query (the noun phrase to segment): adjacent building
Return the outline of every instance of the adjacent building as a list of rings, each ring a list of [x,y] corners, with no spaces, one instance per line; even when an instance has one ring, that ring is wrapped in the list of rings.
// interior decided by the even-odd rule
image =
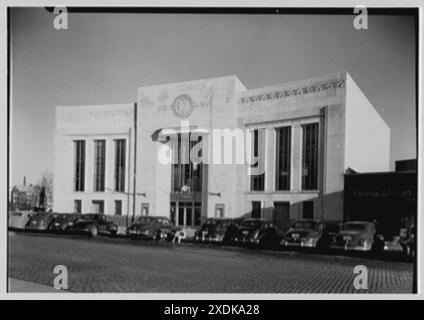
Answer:
[[[177,225],[196,226],[206,217],[233,217],[246,216],[272,218],[281,228],[297,218],[312,218],[335,221],[342,221],[344,212],[343,195],[345,170],[351,168],[363,172],[389,171],[390,129],[347,72],[334,74],[262,88],[247,89],[236,76],[230,76],[138,88],[136,103],[87,106],[57,106],[56,111],[55,164],[54,173],[54,212],[97,212],[112,215],[154,215],[169,216]],[[192,161],[194,156],[200,157],[202,161]]]
[[[387,236],[394,235],[399,235],[400,228],[406,228],[416,224],[417,206],[417,159],[409,159],[395,162],[395,171],[381,172],[357,172],[351,169],[345,176],[345,189],[344,193],[345,205],[344,203],[345,220],[370,221],[375,220],[378,224],[380,232]]]

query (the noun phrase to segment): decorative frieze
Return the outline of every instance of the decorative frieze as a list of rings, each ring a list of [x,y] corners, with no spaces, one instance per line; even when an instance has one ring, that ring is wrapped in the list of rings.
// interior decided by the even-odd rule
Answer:
[[[250,96],[242,97],[238,101],[243,104],[280,99],[285,99],[298,96],[319,93],[326,92],[334,89],[343,88],[345,84],[345,80],[336,80],[328,82],[310,85],[298,88],[294,88],[286,89],[283,88],[272,92],[262,93]]]

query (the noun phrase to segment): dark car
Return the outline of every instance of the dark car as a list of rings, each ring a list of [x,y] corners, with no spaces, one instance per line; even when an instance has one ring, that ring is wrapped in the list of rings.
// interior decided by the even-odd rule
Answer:
[[[74,222],[73,225],[68,228],[68,232],[76,234],[87,234],[91,236],[91,237],[95,237],[100,234],[105,235],[116,236],[118,229],[118,225],[108,220],[106,215],[102,214],[82,214],[79,219]]]
[[[402,250],[404,254],[411,257],[415,257],[416,255],[416,229],[415,225],[412,225],[407,228],[407,233],[406,237],[402,240]]]
[[[331,239],[325,224],[318,220],[306,219],[302,219],[294,222],[290,229],[282,236],[281,245],[284,246],[298,246],[302,247],[323,248],[327,247],[330,243]]]
[[[31,231],[40,232],[47,231],[52,221],[57,215],[57,213],[47,212],[38,212],[33,214],[25,229],[27,231]]]
[[[49,227],[48,230],[52,232],[63,232],[67,231],[69,227],[72,227],[75,222],[79,219],[81,218],[81,214],[71,214],[61,213],[63,214],[58,214],[51,222]]]
[[[343,224],[340,231],[336,235],[333,239],[331,245],[332,248],[344,249],[345,251],[349,250],[366,251],[383,251],[384,247],[384,238],[377,233],[376,227],[374,222],[354,221],[350,221]]]
[[[127,234],[131,239],[160,240],[172,240],[176,232],[182,228],[173,225],[169,218],[161,216],[141,216],[137,221],[127,228]]]
[[[238,226],[234,236],[234,241],[237,243],[251,244],[270,247],[277,247],[279,243],[279,233],[277,229],[270,220],[257,218],[250,218],[242,221],[239,226]]]
[[[196,233],[195,236],[195,242],[224,242],[226,239],[227,230],[232,226],[236,227],[236,223],[234,219],[228,218],[207,218]]]

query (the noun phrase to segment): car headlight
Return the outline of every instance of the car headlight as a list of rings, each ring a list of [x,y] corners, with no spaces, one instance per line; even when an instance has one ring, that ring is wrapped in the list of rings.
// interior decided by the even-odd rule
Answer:
[[[319,238],[315,238],[309,237],[311,238],[306,238],[304,239],[304,243],[307,245],[315,245],[317,243],[318,239]]]
[[[360,245],[362,246],[366,246],[370,245],[370,240],[365,239],[361,239],[359,242]]]

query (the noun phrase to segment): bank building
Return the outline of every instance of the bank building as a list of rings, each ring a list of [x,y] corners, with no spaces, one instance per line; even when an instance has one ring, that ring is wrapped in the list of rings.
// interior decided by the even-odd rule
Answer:
[[[236,75],[137,88],[137,102],[125,104],[66,106],[56,106],[56,120],[53,210],[59,212],[100,213],[133,217],[144,215],[168,216],[176,225],[198,226],[205,217],[260,217],[272,219],[278,226],[284,227],[294,219],[311,218],[327,221],[341,221],[343,217],[343,196],[344,174],[349,168],[359,172],[389,171],[390,154],[390,129],[348,73],[342,72],[263,88],[247,89]],[[228,143],[235,152],[222,152],[221,157],[232,156],[232,160],[219,163],[211,161],[184,163],[181,159],[197,142],[205,142],[200,152],[212,157]],[[248,161],[236,161],[237,147],[244,143],[245,153],[253,157],[261,155],[263,169],[258,174],[248,175],[255,165]],[[219,148],[217,139],[211,139],[214,130],[230,133],[230,139],[223,137]],[[171,155],[172,160],[168,163],[159,160],[161,154]],[[183,141],[183,137],[189,137],[188,147]],[[213,148],[204,148],[213,141]]]

